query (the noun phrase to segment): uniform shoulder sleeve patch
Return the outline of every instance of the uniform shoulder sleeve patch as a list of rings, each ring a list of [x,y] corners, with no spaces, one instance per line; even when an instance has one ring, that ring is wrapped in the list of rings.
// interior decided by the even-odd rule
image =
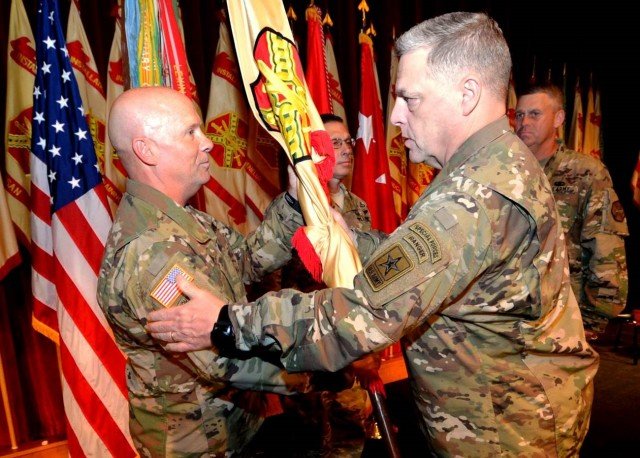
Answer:
[[[624,209],[623,209],[622,205],[619,200],[616,200],[611,206],[611,212],[612,216],[615,221],[620,222],[624,221],[625,217]]]
[[[193,275],[189,274],[184,267],[178,264],[172,264],[165,272],[160,274],[156,283],[152,287],[150,297],[164,307],[170,307],[176,304],[182,295],[176,284],[176,279],[178,275],[182,275],[190,282],[194,280]]]
[[[399,244],[394,244],[382,252],[379,256],[368,263],[364,270],[364,274],[371,288],[375,291],[379,291],[386,286],[404,275],[413,269],[415,265],[408,255],[403,247]]]

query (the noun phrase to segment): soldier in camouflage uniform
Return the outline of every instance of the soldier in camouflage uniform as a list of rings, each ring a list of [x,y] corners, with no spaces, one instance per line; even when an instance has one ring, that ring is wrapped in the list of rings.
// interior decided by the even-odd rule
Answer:
[[[241,449],[257,431],[264,418],[264,395],[256,391],[240,391],[245,389],[271,391],[285,394],[308,389],[308,376],[288,374],[275,365],[258,359],[227,359],[210,350],[173,355],[164,350],[165,342],[153,339],[144,329],[149,311],[181,303],[175,281],[176,273],[192,277],[195,284],[231,301],[246,301],[244,282],[254,281],[264,273],[277,268],[290,258],[290,236],[302,223],[302,217],[282,198],[275,200],[266,212],[265,222],[247,239],[213,218],[186,205],[187,200],[209,179],[208,153],[213,145],[200,129],[201,121],[190,99],[168,88],[144,88],[125,92],[113,105],[109,123],[110,137],[130,177],[107,242],[98,285],[99,303],[114,331],[117,342],[128,357],[126,374],[130,406],[130,433],[141,456],[228,456]]]
[[[557,86],[550,84],[529,86],[518,98],[516,113],[516,133],[535,155],[550,182],[563,228],[567,238],[567,247],[572,286],[580,307],[585,327],[594,337],[605,330],[608,319],[617,316],[626,306],[628,282],[624,237],[629,235],[625,215],[606,166],[597,158],[570,150],[558,142],[556,131],[564,124],[563,94]]]
[[[509,128],[505,104],[511,61],[508,48],[498,24],[482,13],[451,13],[424,21],[401,36],[395,46],[400,57],[392,122],[400,126],[413,163],[423,161],[442,170],[412,208],[405,222],[385,240],[367,233],[357,233],[356,241],[365,265],[354,281],[354,289],[334,288],[305,294],[290,290],[269,293],[251,304],[237,303],[228,304],[189,285],[187,308],[197,310],[209,301],[208,327],[203,320],[197,333],[204,335],[213,327],[215,338],[223,342],[220,331],[233,329],[232,344],[243,350],[264,345],[281,352],[281,360],[288,370],[319,369],[336,370],[364,354],[375,351],[401,339],[415,399],[434,453],[444,456],[484,457],[507,456],[577,456],[588,427],[598,355],[586,342],[580,312],[570,286],[564,237],[548,181],[531,152]],[[184,328],[169,310],[151,313],[149,327],[157,334]],[[198,339],[187,338],[167,348],[178,350],[198,346]]]

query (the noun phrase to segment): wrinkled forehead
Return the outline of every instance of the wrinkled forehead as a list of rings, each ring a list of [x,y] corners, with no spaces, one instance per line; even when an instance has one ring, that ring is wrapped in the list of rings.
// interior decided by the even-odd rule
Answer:
[[[540,111],[556,109],[560,108],[549,95],[543,92],[523,95],[517,99],[516,110],[525,111],[540,110]]]

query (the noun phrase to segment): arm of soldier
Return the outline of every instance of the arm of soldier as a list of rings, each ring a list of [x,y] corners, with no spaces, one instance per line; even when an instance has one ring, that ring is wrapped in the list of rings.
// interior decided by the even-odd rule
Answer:
[[[280,268],[290,260],[292,248],[291,239],[296,230],[304,224],[303,216],[295,207],[297,203],[284,193],[274,199],[265,212],[264,219],[254,232],[245,237],[234,231],[229,241],[232,251],[244,268],[243,279],[245,283],[258,281],[265,275]]]
[[[581,243],[583,251],[583,264],[586,274],[584,289],[588,309],[593,309],[595,314],[605,318],[615,317],[623,310],[626,304],[628,283],[624,237],[628,235],[628,229],[624,212],[617,195],[613,189],[611,179],[605,168],[595,175],[585,210],[581,239]]]
[[[355,289],[334,288],[306,294],[291,290],[269,293],[252,304],[236,304],[229,307],[229,316],[234,326],[237,347],[243,350],[265,345],[282,352],[281,361],[288,371],[311,370],[337,370],[363,355],[380,349],[398,340],[410,330],[422,324],[445,303],[463,292],[480,269],[490,244],[490,233],[474,234],[474,244],[467,243],[468,231],[457,230],[428,215],[422,220],[414,220],[403,225],[382,245],[355,280]],[[478,224],[478,219],[467,211],[460,211],[449,219],[450,223]]]
[[[183,244],[164,242],[154,244],[139,257],[139,267],[127,283],[127,291],[137,291],[130,298],[131,309],[140,324],[140,333],[146,333],[142,325],[146,324],[150,328],[159,327],[162,331],[151,334],[156,344],[169,351],[176,341],[189,342],[193,349],[201,348],[206,350],[188,352],[185,362],[204,379],[213,382],[226,382],[239,388],[290,394],[309,391],[309,374],[289,375],[275,364],[256,358],[232,359],[221,357],[212,346],[210,339],[210,331],[217,318],[217,313],[208,306],[187,307],[185,291],[206,300],[214,294],[224,297],[216,284],[215,267],[205,265],[204,260],[190,252]],[[171,289],[171,271],[179,268],[179,274],[175,279],[176,294],[171,295],[165,292]],[[154,312],[166,320],[159,326],[154,321]],[[148,334],[146,345],[151,343]]]

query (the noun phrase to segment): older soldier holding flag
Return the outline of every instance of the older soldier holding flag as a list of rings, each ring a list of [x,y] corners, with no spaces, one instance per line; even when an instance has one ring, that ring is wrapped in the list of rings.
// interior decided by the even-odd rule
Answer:
[[[305,295],[290,289],[268,294],[253,303],[236,302],[228,303],[188,284],[182,284],[191,301],[179,309],[150,313],[148,329],[159,337],[174,331],[180,341],[166,347],[179,352],[203,344],[199,336],[212,334],[218,345],[246,349],[263,346],[278,354],[287,370],[322,369],[333,371],[364,355],[401,339],[417,404],[435,452],[442,455],[488,457],[507,455],[577,456],[588,427],[598,355],[586,342],[579,310],[569,282],[565,245],[549,183],[529,150],[509,128],[505,105],[511,62],[508,46],[498,25],[485,14],[456,12],[429,19],[404,33],[395,44],[400,57],[393,122],[400,126],[413,162],[425,162],[443,169],[413,207],[404,223],[385,240],[377,240],[367,233],[357,233],[358,248],[365,263],[352,288],[332,288]],[[193,316],[207,317],[195,325]]]

